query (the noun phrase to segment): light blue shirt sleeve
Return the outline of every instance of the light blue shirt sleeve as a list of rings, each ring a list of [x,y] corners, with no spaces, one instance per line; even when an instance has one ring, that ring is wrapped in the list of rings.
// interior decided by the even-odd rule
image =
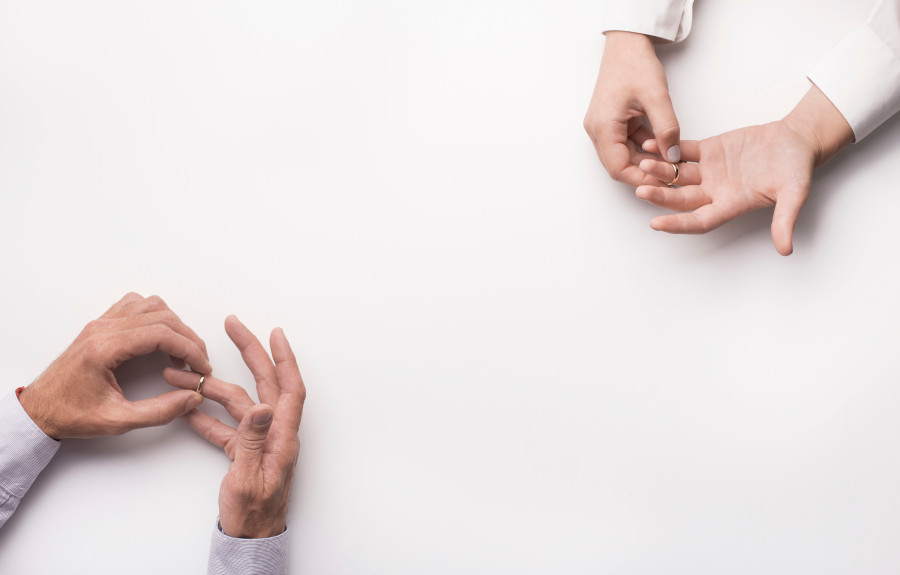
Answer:
[[[286,531],[277,536],[259,539],[242,539],[230,537],[222,532],[218,523],[213,533],[208,568],[208,575],[286,575],[288,571],[287,563],[288,549],[288,536]]]
[[[41,472],[55,455],[61,444],[48,436],[34,423],[24,410],[13,391],[0,399],[0,528],[12,516],[25,494]]]

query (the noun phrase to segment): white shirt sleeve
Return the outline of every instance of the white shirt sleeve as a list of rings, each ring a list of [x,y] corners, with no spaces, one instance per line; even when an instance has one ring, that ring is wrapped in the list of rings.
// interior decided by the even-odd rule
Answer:
[[[35,424],[24,410],[14,392],[0,398],[0,527],[2,527],[16,509],[22,498],[42,471],[54,456],[61,444],[48,436]]]
[[[288,571],[287,563],[288,547],[288,540],[287,531],[273,537],[258,539],[242,539],[230,537],[221,531],[219,524],[213,532],[208,567],[208,575],[286,575]]]
[[[856,27],[817,63],[808,77],[830,100],[839,110],[852,128],[856,142],[860,141],[886,120],[900,110],[900,0],[879,0],[866,23]]]
[[[605,0],[602,12],[603,32],[616,31],[626,31],[644,34],[653,37],[660,42],[679,42],[685,39],[690,32],[692,20],[692,8],[693,0]]]

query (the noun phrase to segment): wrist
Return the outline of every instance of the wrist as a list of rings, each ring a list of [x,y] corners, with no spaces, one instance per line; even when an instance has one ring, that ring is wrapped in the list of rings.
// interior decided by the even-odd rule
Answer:
[[[247,520],[243,521],[231,521],[227,518],[220,517],[220,528],[224,534],[234,538],[245,539],[259,539],[272,537],[282,534],[286,529],[286,516],[282,517],[268,517],[260,521]]]
[[[815,167],[822,165],[830,159],[841,149],[853,141],[854,137],[852,129],[841,113],[817,86],[812,85],[808,92],[787,116],[781,121],[789,128],[809,144],[815,156]]]
[[[48,404],[41,397],[39,391],[35,391],[33,386],[29,386],[19,391],[17,389],[17,396],[22,407],[25,412],[34,423],[49,437],[58,441],[62,439],[60,430],[53,424]]]
[[[655,49],[652,40],[647,35],[638,33],[623,31],[610,31],[605,33],[606,39],[606,49],[610,48],[627,47],[628,49],[643,50],[648,50],[655,53]]]

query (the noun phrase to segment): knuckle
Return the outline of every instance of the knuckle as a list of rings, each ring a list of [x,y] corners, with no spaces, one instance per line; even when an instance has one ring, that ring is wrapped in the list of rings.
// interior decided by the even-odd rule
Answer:
[[[170,327],[163,323],[154,323],[147,328],[152,332],[153,337],[160,340],[166,337],[172,331]]]
[[[169,309],[165,309],[159,311],[153,312],[158,323],[162,323],[169,326],[177,325],[178,319],[175,313]]]
[[[105,337],[99,335],[91,335],[86,338],[82,345],[82,356],[85,360],[93,363],[101,356],[102,356],[106,347]]]
[[[82,332],[83,333],[89,335],[96,334],[102,332],[104,328],[104,324],[103,320],[99,319],[94,319],[87,323]]]
[[[147,297],[145,301],[148,310],[161,311],[169,309],[167,305],[161,297],[157,295],[152,295]]]
[[[677,136],[680,132],[680,128],[677,120],[670,120],[661,123],[659,126],[654,126],[654,134],[658,137],[672,137]]]

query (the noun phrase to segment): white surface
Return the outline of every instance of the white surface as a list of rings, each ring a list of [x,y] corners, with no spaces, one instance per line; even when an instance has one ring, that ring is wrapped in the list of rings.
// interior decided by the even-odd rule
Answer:
[[[292,574],[591,574],[896,573],[900,565],[900,392],[896,372],[900,322],[896,170],[900,129],[896,119],[819,171],[789,258],[778,257],[769,239],[769,212],[758,212],[704,237],[672,237],[648,228],[655,210],[603,174],[581,125],[601,53],[597,2],[434,1],[225,3],[184,0],[156,2],[0,2],[0,241],[3,384],[8,390],[32,380],[90,320],[128,290],[159,294],[206,339],[219,377],[253,383],[220,325],[233,312],[261,336],[280,324],[296,346],[309,391],[292,519]],[[67,442],[0,536],[0,574],[203,573],[225,457],[178,422],[170,427],[101,440]],[[699,137],[782,116],[806,90],[804,75],[821,54],[868,13],[867,3],[784,0],[698,1],[693,35],[684,45],[661,49],[685,137]],[[165,388],[149,374],[164,363],[153,358],[124,370],[130,395],[147,395]]]

